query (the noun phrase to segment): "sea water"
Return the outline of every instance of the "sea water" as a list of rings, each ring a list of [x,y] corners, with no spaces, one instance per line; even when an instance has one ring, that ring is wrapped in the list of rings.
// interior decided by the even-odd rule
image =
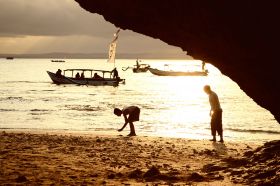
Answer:
[[[209,111],[210,107],[208,97],[203,91],[203,86],[207,84],[211,85],[212,89],[218,94],[223,112],[223,119],[224,137],[226,141],[251,141],[255,142],[279,139],[280,131],[280,126],[271,113],[258,105],[247,95],[242,91],[238,85],[228,77],[222,74],[216,67],[207,63],[206,67],[209,71],[209,76],[190,77],[186,76],[178,77],[165,77],[153,75],[149,71],[145,73],[133,73],[132,69],[122,70],[122,67],[135,66],[135,60],[118,59],[115,63],[107,63],[105,59],[66,59],[64,63],[55,63],[48,59],[16,59],[12,60],[0,59],[0,130],[43,131],[47,132],[56,131],[84,132],[89,133],[99,132],[116,135],[121,134],[125,135],[129,133],[129,126],[120,134],[116,130],[124,125],[124,118],[113,115],[113,109],[117,107],[121,108],[131,105],[136,105],[141,108],[140,121],[135,122],[136,134],[142,136],[150,136],[173,137],[197,139],[211,139]],[[56,72],[57,69],[84,68],[107,70],[112,70],[115,64],[121,77],[126,79],[126,83],[116,87],[110,86],[60,85],[53,84],[46,71]],[[191,60],[143,60],[139,63],[145,63],[155,68],[164,69],[166,64],[182,70],[200,70],[201,61]]]

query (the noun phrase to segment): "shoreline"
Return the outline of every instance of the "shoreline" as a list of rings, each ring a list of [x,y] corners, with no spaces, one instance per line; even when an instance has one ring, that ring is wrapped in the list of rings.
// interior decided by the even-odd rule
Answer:
[[[135,185],[152,184],[167,185],[171,184],[184,185],[188,184],[203,185],[246,185],[249,183],[272,182],[280,180],[279,150],[276,150],[276,156],[272,159],[270,155],[262,154],[259,155],[266,157],[267,161],[277,161],[279,166],[274,167],[270,175],[265,176],[263,166],[252,163],[257,163],[255,155],[265,150],[268,143],[263,144],[227,142],[223,143],[218,142],[214,143],[207,140],[197,140],[182,138],[174,138],[143,136],[130,137],[119,135],[84,134],[78,133],[54,133],[42,131],[30,132],[10,131],[0,130],[0,161],[1,166],[0,171],[1,175],[0,180],[2,184],[21,184],[36,185],[40,184],[77,185]],[[255,170],[255,176],[260,175],[266,178],[262,180],[250,176],[248,172]],[[280,149],[280,141],[272,144],[274,148]],[[272,174],[274,170],[276,174]]]
[[[119,136],[125,136],[129,133],[129,129],[125,129],[125,130],[121,132],[115,131],[90,130],[74,130],[54,129],[21,129],[3,128],[5,129],[0,129],[0,133],[4,131],[6,132],[15,133],[22,133],[43,134],[47,134],[68,135],[72,135],[93,136],[102,136],[106,137]],[[178,139],[201,140],[207,140],[205,141],[212,139],[212,135],[201,137],[203,136],[195,137],[197,138],[192,138],[192,136],[184,135],[150,135],[149,133],[145,133],[137,132],[137,136],[140,137],[162,138],[173,138]],[[268,140],[261,139],[257,141],[255,140],[249,140],[245,141],[242,139],[237,139],[227,138],[227,136],[223,136],[226,142],[237,143],[246,143],[254,145],[262,145],[267,142],[275,140],[276,139],[266,139]],[[219,136],[217,136],[217,141],[219,140]],[[210,133],[210,128],[209,130],[209,135]]]

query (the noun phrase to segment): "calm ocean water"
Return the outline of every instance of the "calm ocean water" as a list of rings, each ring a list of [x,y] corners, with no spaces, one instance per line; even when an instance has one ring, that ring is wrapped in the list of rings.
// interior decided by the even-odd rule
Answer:
[[[260,107],[240,89],[238,85],[229,78],[221,74],[219,70],[210,64],[205,64],[211,73],[206,77],[160,77],[149,73],[132,73],[132,70],[122,71],[122,67],[133,66],[136,60],[116,60],[116,66],[121,77],[126,79],[126,84],[121,84],[117,87],[103,86],[96,87],[92,86],[62,85],[56,85],[52,83],[46,72],[48,70],[55,72],[58,68],[62,69],[73,68],[87,68],[113,70],[113,63],[107,63],[105,59],[98,60],[78,59],[67,59],[65,63],[54,63],[49,59],[16,59],[12,60],[0,59],[0,130],[18,129],[29,131],[43,130],[47,132],[52,131],[99,132],[119,134],[116,130],[123,125],[123,118],[115,116],[112,111],[114,107],[122,107],[130,105],[138,105],[141,109],[140,121],[135,123],[137,135],[179,137],[197,139],[210,139],[209,114],[210,108],[207,95],[203,91],[203,86],[209,83],[218,95],[223,109],[224,138],[228,141],[265,141],[279,139],[280,133],[280,126],[270,112]],[[179,68],[200,68],[201,61],[171,60],[142,60],[142,63],[147,63],[154,67],[163,68],[164,64],[173,64]],[[121,134],[126,135],[130,131],[128,126]]]

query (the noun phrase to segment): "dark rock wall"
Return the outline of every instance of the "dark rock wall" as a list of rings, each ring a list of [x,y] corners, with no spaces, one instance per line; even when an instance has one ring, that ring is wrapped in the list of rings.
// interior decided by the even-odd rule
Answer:
[[[280,52],[278,47],[280,31],[278,27],[280,16],[280,12],[278,2],[273,0],[269,1],[247,0],[228,1],[222,0],[153,0],[149,1],[141,0],[76,0],[85,10],[102,15],[106,20],[123,29],[128,29],[154,38],[158,38],[171,45],[180,47],[190,55],[197,59],[200,59],[213,64],[233,80],[252,98],[261,106],[269,110],[274,115],[278,122],[280,121],[280,98],[278,58]]]

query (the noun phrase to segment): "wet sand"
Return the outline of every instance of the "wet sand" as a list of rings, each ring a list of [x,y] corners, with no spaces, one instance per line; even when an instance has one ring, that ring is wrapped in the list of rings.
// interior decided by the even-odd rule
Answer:
[[[75,134],[37,133],[6,132],[2,131],[0,135],[0,183],[4,185],[87,185],[195,185],[277,185],[280,181],[280,141],[275,141],[264,144],[237,143],[231,142],[220,143],[218,142],[214,143],[206,140],[195,140],[176,138],[167,138],[138,136],[134,137]]]

